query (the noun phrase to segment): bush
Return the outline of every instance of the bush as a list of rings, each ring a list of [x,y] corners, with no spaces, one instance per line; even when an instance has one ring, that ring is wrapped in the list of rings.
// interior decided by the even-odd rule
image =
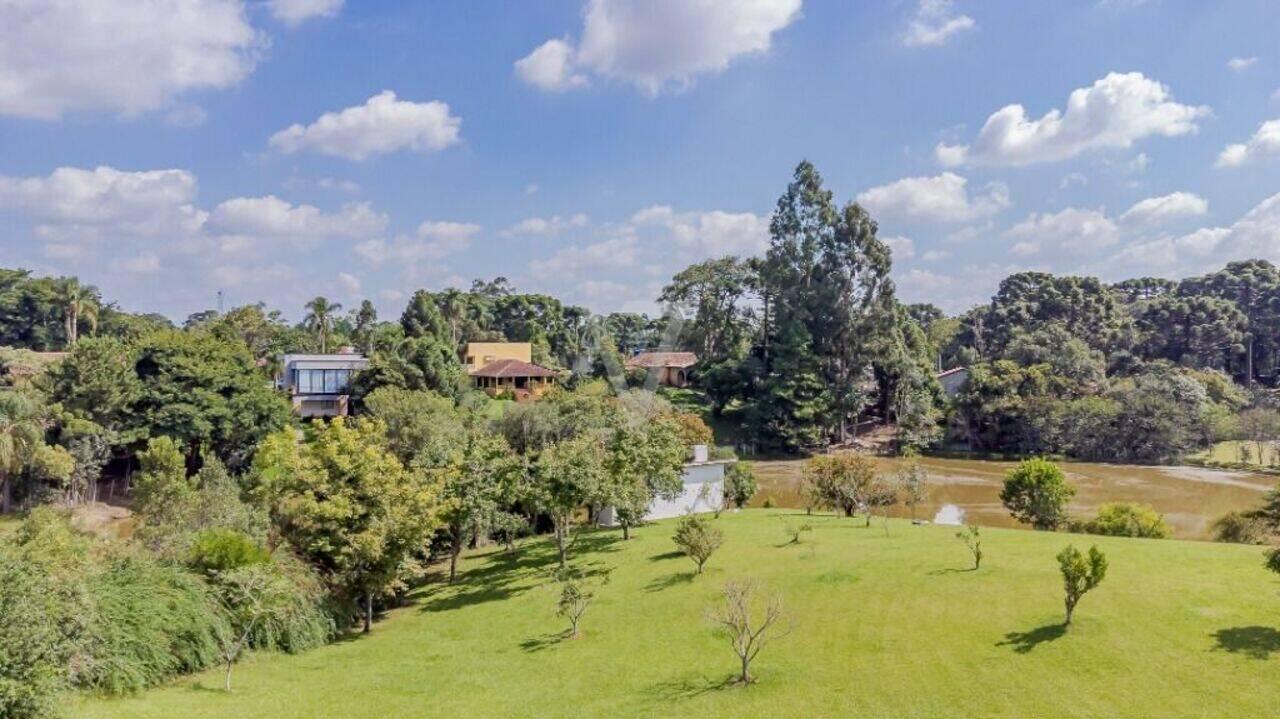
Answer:
[[[704,564],[723,542],[723,532],[702,515],[690,514],[681,519],[677,526],[673,539],[679,549],[693,560],[697,566],[696,574],[701,574]]]
[[[1037,529],[1053,530],[1066,521],[1066,504],[1074,494],[1074,489],[1067,484],[1064,474],[1057,465],[1043,458],[1033,458],[1022,462],[1007,474],[1000,496],[1001,500],[1012,516],[1021,522],[1030,524]]]
[[[1212,529],[1214,541],[1247,544],[1264,544],[1268,534],[1265,522],[1261,519],[1249,513],[1232,511],[1217,519],[1212,525]]]
[[[250,565],[264,563],[270,561],[270,554],[245,534],[231,529],[210,529],[197,534],[193,541],[187,564],[193,569],[204,574],[214,574]]]
[[[48,574],[37,564],[20,558],[12,551],[0,551],[0,716],[12,719],[32,719],[54,715],[58,696],[67,684],[66,665],[73,648],[64,627],[70,626],[73,613],[66,597],[62,596]]]
[[[740,508],[745,507],[758,490],[758,483],[753,469],[753,465],[749,462],[736,462],[727,466],[724,478],[724,496],[727,504]]]
[[[1097,517],[1083,523],[1078,528],[1087,533],[1099,535],[1163,539],[1170,536],[1171,532],[1163,517],[1150,506],[1139,504],[1119,502],[1104,504],[1100,507]]]

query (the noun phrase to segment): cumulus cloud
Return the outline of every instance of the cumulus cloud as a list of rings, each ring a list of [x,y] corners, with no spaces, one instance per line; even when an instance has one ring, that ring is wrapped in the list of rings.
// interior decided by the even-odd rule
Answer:
[[[354,296],[359,294],[361,290],[361,282],[359,278],[352,274],[347,272],[338,272],[338,280],[348,295]]]
[[[1138,141],[1153,136],[1174,137],[1198,132],[1197,120],[1211,113],[1208,107],[1176,103],[1165,85],[1134,72],[1108,74],[1089,87],[1076,89],[1069,96],[1065,111],[1051,110],[1039,119],[1030,119],[1023,105],[1012,104],[992,113],[972,144],[948,145],[941,142],[935,149],[935,157],[941,164],[949,166],[964,164],[999,166],[1020,166],[1064,160],[1092,150],[1128,148]]]
[[[902,42],[906,47],[938,46],[946,44],[952,37],[961,32],[976,28],[976,22],[969,16],[956,13],[953,0],[920,0],[902,38]]]
[[[912,239],[904,236],[888,236],[880,239],[884,244],[889,247],[892,252],[892,257],[896,260],[902,260],[909,259],[915,256],[915,244]]]
[[[1056,213],[1033,213],[1025,220],[1016,224],[1004,233],[1007,238],[1015,240],[1009,251],[1016,256],[1027,257],[1058,252],[1070,255],[1081,255],[1112,246],[1120,240],[1120,233],[1115,223],[1106,217],[1103,211],[1077,208],[1068,208]]]
[[[857,196],[857,201],[874,215],[939,223],[960,223],[990,216],[1008,207],[1010,203],[1008,187],[1002,183],[990,183],[982,193],[971,198],[966,188],[968,179],[950,172],[931,177],[910,177],[864,191]]]
[[[515,63],[516,74],[525,82],[541,90],[559,92],[586,86],[588,82],[587,76],[575,71],[573,58],[574,50],[566,41],[559,39],[552,39],[537,48],[530,54]]]
[[[562,279],[587,270],[608,269],[619,269],[634,265],[638,256],[636,239],[632,237],[617,237],[593,243],[564,247],[554,253],[550,258],[533,260],[530,264],[530,273],[535,277],[542,279]]]
[[[566,217],[556,215],[545,217],[533,217],[527,218],[504,230],[503,235],[509,237],[533,236],[542,237],[551,237],[558,236],[569,230],[586,226],[589,218],[584,214],[579,213]]]
[[[325,114],[309,125],[295,124],[274,134],[269,141],[270,147],[287,154],[303,151],[312,151],[358,161],[402,150],[425,152],[439,151],[459,143],[461,119],[451,114],[448,104],[439,101],[419,102],[399,100],[394,92],[386,90],[366,100],[364,104]]]
[[[294,27],[310,19],[317,18],[327,18],[336,16],[344,4],[344,0],[268,0],[268,7],[275,18],[290,27]]]
[[[1227,63],[1227,67],[1233,71],[1237,72],[1241,72],[1250,68],[1258,62],[1258,57],[1232,57]]]
[[[0,3],[0,115],[54,120],[68,112],[104,110],[129,116],[162,108],[186,92],[234,87],[252,71],[266,40],[250,25],[242,0],[185,0],[178,9],[173,2],[118,1],[105,8],[99,0],[19,0]]]
[[[150,274],[158,271],[161,266],[160,257],[153,252],[145,251],[134,256],[115,259],[110,264],[111,269],[117,272],[124,272],[134,274]]]
[[[584,13],[584,25],[577,47],[564,40],[550,40],[516,63],[517,75],[540,89],[558,91],[586,84],[588,75],[629,83],[651,97],[665,90],[679,90],[691,86],[697,76],[722,72],[740,56],[768,52],[774,34],[794,22],[800,16],[801,0],[727,0],[690,2],[686,0],[589,0]]]
[[[1252,137],[1245,143],[1230,144],[1222,150],[1217,160],[1216,166],[1226,168],[1237,167],[1269,155],[1275,155],[1280,154],[1280,118],[1262,123]]]
[[[685,249],[695,249],[705,257],[729,255],[753,255],[764,251],[768,244],[768,218],[751,213],[731,213],[718,210],[678,212],[668,205],[655,205],[634,213],[631,219],[634,228],[657,227],[664,231],[662,235]]]
[[[1176,192],[1164,196],[1147,198],[1136,203],[1120,216],[1120,221],[1142,225],[1151,225],[1207,214],[1208,204],[1206,200],[1194,194],[1185,192]]]
[[[389,242],[383,239],[371,239],[358,243],[353,250],[366,263],[374,265],[389,263],[410,266],[426,261],[436,261],[463,251],[469,247],[474,237],[482,228],[477,224],[443,221],[425,221],[419,225],[414,235],[398,235]]]
[[[215,207],[209,216],[208,227],[213,233],[257,237],[288,238],[305,240],[332,237],[360,238],[379,233],[386,227],[389,218],[384,214],[373,210],[369,203],[355,203],[344,205],[339,212],[329,213],[311,205],[304,204],[294,205],[273,195],[253,198],[246,197],[229,199]]]

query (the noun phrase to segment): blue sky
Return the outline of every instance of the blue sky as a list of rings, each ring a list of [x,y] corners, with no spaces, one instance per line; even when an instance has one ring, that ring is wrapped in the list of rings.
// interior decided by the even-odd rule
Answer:
[[[4,265],[78,275],[127,307],[179,317],[210,306],[221,289],[229,305],[262,300],[296,318],[304,301],[320,292],[351,307],[367,296],[393,316],[414,288],[466,287],[474,277],[507,276],[522,290],[551,292],[598,311],[651,310],[658,290],[676,270],[708,257],[763,249],[769,212],[799,159],[813,160],[840,201],[859,200],[871,209],[895,250],[894,274],[901,296],[959,310],[988,298],[1002,276],[1023,268],[1125,277],[1191,274],[1251,255],[1280,260],[1280,5],[1262,0],[1216,3],[1166,0],[1047,3],[916,0],[875,4],[802,0],[591,0],[429,3],[364,0],[65,0],[0,2],[0,241]]]

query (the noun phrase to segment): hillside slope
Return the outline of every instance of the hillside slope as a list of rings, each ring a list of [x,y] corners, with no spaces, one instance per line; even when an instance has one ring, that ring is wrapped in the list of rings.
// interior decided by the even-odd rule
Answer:
[[[984,528],[986,558],[981,571],[964,571],[970,559],[951,527],[915,526],[899,521],[864,529],[861,521],[753,509],[718,519],[727,540],[702,577],[691,579],[692,562],[672,551],[669,521],[642,528],[630,543],[611,532],[592,533],[578,543],[578,562],[591,572],[612,571],[583,621],[584,637],[564,641],[545,571],[552,557],[547,540],[536,540],[512,556],[489,550],[467,558],[463,581],[455,587],[433,585],[366,636],[293,657],[261,655],[236,669],[236,692],[224,695],[214,673],[186,679],[166,688],[123,700],[80,699],[69,713],[81,717],[441,717],[452,716],[925,717],[1205,717],[1270,715],[1280,697],[1275,675],[1280,647],[1280,583],[1262,568],[1259,548],[1194,542],[1116,539]],[[734,656],[704,618],[727,578],[757,576],[784,597],[794,630],[763,653],[754,669],[760,681],[749,688],[723,686],[734,667]],[[1054,556],[1067,543],[1100,545],[1112,562],[1106,582],[1082,600],[1072,629],[1061,631],[1061,584]],[[807,544],[786,546],[783,526],[811,520],[815,529]]]

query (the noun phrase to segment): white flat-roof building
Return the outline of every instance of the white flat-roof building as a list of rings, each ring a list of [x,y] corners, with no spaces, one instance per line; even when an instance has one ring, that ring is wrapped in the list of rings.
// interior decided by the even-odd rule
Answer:
[[[346,416],[348,412],[349,394],[353,375],[369,366],[369,360],[346,347],[335,354],[287,354],[282,358],[283,370],[277,385],[289,394],[295,414],[304,418]]]
[[[712,512],[723,505],[725,467],[736,460],[710,460],[707,445],[694,445],[693,450],[693,460],[685,464],[682,473],[682,492],[672,499],[655,498],[645,515],[647,521],[682,516],[687,514]],[[606,526],[614,526],[617,522],[613,507],[602,509],[597,516],[597,523]]]

